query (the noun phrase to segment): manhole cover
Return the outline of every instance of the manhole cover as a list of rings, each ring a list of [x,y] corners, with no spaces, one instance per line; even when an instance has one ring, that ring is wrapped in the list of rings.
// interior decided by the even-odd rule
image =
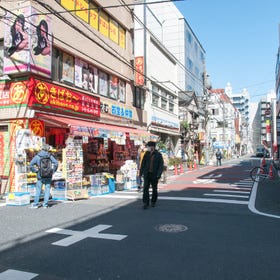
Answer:
[[[162,225],[158,225],[154,228],[158,231],[162,232],[175,233],[182,232],[188,230],[188,228],[186,226],[178,224],[164,224]]]

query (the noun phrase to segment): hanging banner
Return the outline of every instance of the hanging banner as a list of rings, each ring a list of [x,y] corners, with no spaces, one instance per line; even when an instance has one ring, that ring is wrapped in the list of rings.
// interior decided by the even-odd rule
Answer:
[[[135,82],[138,86],[139,85],[143,86],[144,84],[144,60],[143,56],[139,57],[136,57],[135,60]]]

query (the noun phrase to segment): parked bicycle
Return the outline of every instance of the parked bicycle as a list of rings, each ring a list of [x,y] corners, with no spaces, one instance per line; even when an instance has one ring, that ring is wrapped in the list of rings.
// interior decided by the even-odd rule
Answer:
[[[259,166],[261,167],[256,166],[251,169],[250,171],[250,175],[251,179],[255,182],[260,182],[270,178],[269,169],[270,169],[270,165],[267,165],[263,166]],[[279,174],[280,168],[279,161],[275,161],[273,160],[269,163],[272,164],[273,169],[272,172],[273,172],[272,177],[278,176],[279,178]]]

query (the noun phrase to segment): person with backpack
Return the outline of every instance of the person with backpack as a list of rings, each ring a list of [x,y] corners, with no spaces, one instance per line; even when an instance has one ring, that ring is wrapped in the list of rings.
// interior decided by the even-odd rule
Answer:
[[[46,144],[44,144],[41,149],[33,158],[30,163],[30,168],[32,172],[36,172],[37,174],[36,192],[34,200],[34,202],[31,207],[32,208],[39,208],[40,206],[39,202],[40,196],[42,190],[42,186],[45,185],[44,195],[43,208],[48,208],[48,203],[50,194],[50,190],[52,178],[53,175],[56,171],[58,167],[58,162],[55,158],[51,153],[49,153],[50,146]]]
[[[217,166],[221,166],[222,153],[221,152],[219,148],[216,153]]]

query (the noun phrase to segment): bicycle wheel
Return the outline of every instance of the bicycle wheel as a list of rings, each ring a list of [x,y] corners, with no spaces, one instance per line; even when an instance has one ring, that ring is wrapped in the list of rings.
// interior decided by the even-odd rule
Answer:
[[[253,181],[258,182],[259,182],[265,179],[267,176],[264,168],[260,167],[254,167],[250,172],[250,176]]]

